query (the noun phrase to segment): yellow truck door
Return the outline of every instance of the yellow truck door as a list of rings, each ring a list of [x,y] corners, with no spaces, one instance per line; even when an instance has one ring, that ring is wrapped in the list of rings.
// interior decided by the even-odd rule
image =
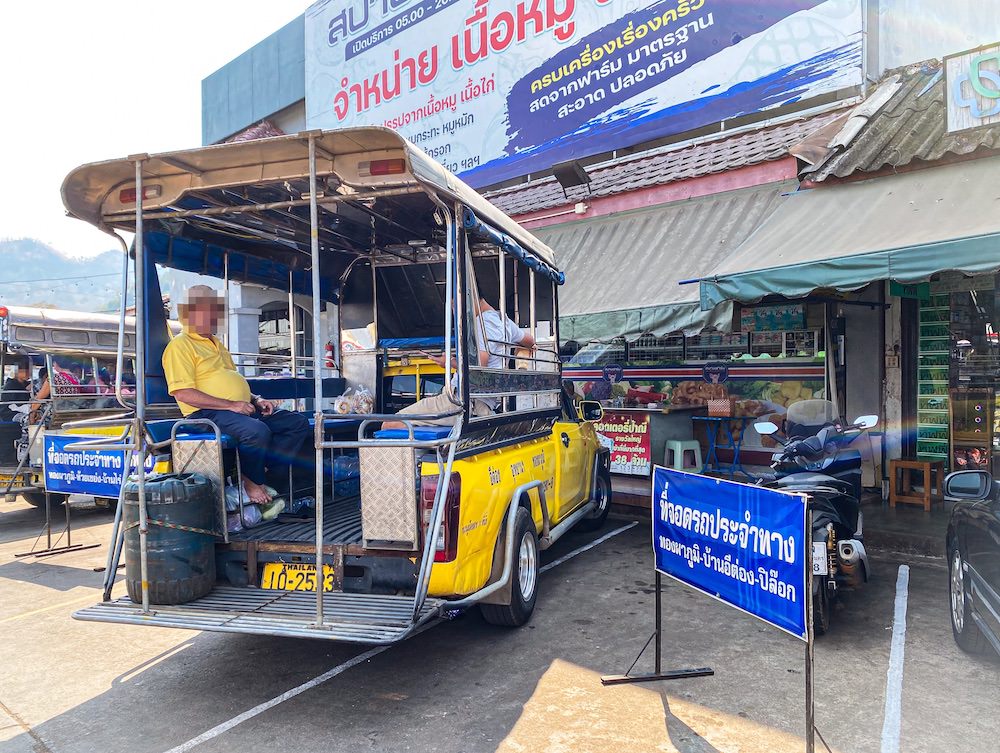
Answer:
[[[553,427],[553,434],[556,456],[555,489],[553,509],[549,512],[555,521],[560,520],[577,507],[585,500],[589,487],[590,465],[593,461],[593,452],[588,450],[588,443],[582,432],[583,423],[568,421],[557,421]]]

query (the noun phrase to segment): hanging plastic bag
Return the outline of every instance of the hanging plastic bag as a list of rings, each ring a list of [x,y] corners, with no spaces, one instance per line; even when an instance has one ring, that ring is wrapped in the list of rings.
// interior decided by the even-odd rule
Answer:
[[[373,412],[374,408],[374,397],[370,391],[363,385],[358,387],[353,399],[354,414],[369,414]]]
[[[352,392],[352,388],[348,388],[341,396],[339,396],[334,400],[333,407],[334,412],[338,414],[348,414],[352,412],[353,408],[353,399],[350,393]]]

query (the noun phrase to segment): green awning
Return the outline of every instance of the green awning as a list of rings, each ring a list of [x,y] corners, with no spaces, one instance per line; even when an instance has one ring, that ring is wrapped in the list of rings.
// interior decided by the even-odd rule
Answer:
[[[925,281],[938,272],[957,271],[968,274],[997,272],[1000,262],[1000,158],[989,158],[798,192],[786,196],[773,214],[729,257],[699,282],[701,309],[708,311],[726,301],[753,302],[771,294],[797,299],[818,290],[853,291],[880,279],[909,283]]]
[[[563,340],[604,341],[621,336],[631,339],[648,332],[658,336],[674,332],[696,333],[709,326],[728,331],[732,321],[732,304],[726,301],[712,311],[701,311],[696,285],[678,286],[681,280],[703,277],[718,265],[768,217],[781,200],[782,193],[794,188],[795,183],[782,182],[706,196],[592,219],[577,220],[531,230],[533,234],[553,249],[567,280],[560,292],[560,334]]]

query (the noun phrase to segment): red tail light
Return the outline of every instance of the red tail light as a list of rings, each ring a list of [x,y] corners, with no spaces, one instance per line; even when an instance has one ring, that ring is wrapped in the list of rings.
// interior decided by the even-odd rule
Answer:
[[[137,195],[137,191],[135,187],[127,189],[122,189],[119,193],[119,202],[122,204],[132,204],[136,203]],[[161,197],[162,189],[161,185],[150,185],[143,188],[143,199],[147,200]]]
[[[0,318],[5,318],[8,316],[9,312],[8,308],[5,306],[0,306]]]
[[[363,177],[381,176],[388,175],[402,174],[406,172],[406,164],[405,159],[400,158],[398,159],[388,159],[367,161],[359,163],[359,175]]]
[[[450,479],[445,501],[443,521],[436,544],[434,562],[449,562],[455,560],[457,553],[457,545],[461,488],[461,480],[458,474],[453,473]],[[431,519],[431,514],[439,480],[439,476],[421,476],[421,504],[423,528],[426,538]]]

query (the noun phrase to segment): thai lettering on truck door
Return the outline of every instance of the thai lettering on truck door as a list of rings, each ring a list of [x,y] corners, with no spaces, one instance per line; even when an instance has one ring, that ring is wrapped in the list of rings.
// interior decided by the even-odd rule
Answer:
[[[560,519],[577,507],[586,496],[588,487],[589,462],[586,453],[586,443],[582,436],[581,423],[570,421],[557,421],[553,428],[556,456],[555,497],[558,508],[550,511],[553,518]]]

